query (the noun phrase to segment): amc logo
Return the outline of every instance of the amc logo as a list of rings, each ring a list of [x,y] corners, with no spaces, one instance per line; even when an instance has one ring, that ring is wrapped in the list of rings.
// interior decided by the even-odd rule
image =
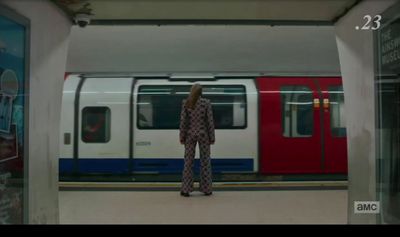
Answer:
[[[378,214],[380,211],[380,203],[377,201],[355,201],[354,204],[354,213],[357,214]]]

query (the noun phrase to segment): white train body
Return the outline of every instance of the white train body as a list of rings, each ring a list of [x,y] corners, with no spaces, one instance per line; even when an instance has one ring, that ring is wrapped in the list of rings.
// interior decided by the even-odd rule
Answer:
[[[187,97],[189,88],[193,84],[193,80],[173,80],[165,78],[104,77],[100,77],[84,75],[69,75],[65,82],[63,96],[61,124],[60,165],[60,173],[180,173],[183,166],[184,149],[179,140],[178,120],[180,112],[182,99]],[[215,119],[217,124],[215,145],[211,145],[211,153],[213,172],[228,173],[249,173],[258,172],[258,93],[253,79],[225,79],[201,80],[195,81],[203,86],[203,97],[213,97],[212,103]],[[197,147],[196,158],[200,155]],[[195,165],[199,166],[197,158]]]

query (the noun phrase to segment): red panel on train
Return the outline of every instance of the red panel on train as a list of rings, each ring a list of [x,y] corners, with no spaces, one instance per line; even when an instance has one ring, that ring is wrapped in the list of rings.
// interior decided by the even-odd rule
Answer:
[[[298,77],[294,78],[272,77],[257,78],[260,95],[260,168],[262,174],[307,174],[330,173],[345,173],[347,169],[346,148],[346,141],[343,114],[343,97],[340,78],[314,78]],[[330,106],[330,97],[334,105]],[[330,109],[334,109],[334,113],[330,114]]]

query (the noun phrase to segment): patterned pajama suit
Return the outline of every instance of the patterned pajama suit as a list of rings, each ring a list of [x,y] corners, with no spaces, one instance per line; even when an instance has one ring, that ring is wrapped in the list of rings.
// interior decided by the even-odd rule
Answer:
[[[212,192],[212,176],[210,156],[210,144],[215,142],[214,124],[211,104],[209,100],[200,97],[197,101],[193,109],[185,108],[185,101],[183,101],[180,122],[180,141],[185,144],[184,163],[184,167],[182,177],[182,184],[181,191],[185,193],[189,193],[193,191],[193,185],[194,181],[193,174],[193,169],[196,144],[199,143],[200,157],[200,191],[204,193],[208,193]]]

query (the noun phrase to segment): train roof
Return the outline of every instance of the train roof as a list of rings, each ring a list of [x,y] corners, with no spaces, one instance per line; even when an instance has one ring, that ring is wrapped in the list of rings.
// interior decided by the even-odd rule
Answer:
[[[254,72],[241,73],[231,72],[220,72],[212,73],[214,72],[204,73],[195,73],[191,72],[185,73],[154,73],[144,72],[140,73],[130,72],[117,72],[119,73],[111,72],[76,72],[67,74],[72,75],[88,78],[125,78],[148,79],[165,79],[174,81],[179,80],[185,81],[186,80],[204,80],[227,79],[240,79],[260,77],[340,77],[340,74],[329,74],[331,75],[310,73],[309,74],[283,73]]]

